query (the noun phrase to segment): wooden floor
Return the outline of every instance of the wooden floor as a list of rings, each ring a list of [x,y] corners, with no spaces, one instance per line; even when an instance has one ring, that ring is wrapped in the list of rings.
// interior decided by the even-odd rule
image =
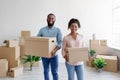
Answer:
[[[116,73],[104,71],[100,72],[100,73],[96,71],[96,69],[86,66],[85,67],[85,80],[120,80],[120,72]],[[0,78],[0,80],[44,80],[43,75],[43,69],[41,64],[40,62],[40,67],[34,67],[32,71],[29,71],[27,67],[26,69],[25,67],[23,75],[13,78],[9,77]],[[59,66],[59,80],[67,80],[67,75],[66,68],[64,64],[65,63],[60,63]],[[76,74],[75,76],[75,80],[78,80],[76,78]],[[52,77],[50,73],[51,80],[52,80]]]

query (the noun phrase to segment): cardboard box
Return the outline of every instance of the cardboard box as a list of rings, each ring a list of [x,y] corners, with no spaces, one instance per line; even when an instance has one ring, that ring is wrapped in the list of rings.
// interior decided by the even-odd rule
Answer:
[[[20,56],[20,47],[19,46],[15,47],[10,47],[0,46],[0,58],[7,58],[7,60],[12,59],[17,60]]]
[[[100,40],[100,45],[103,46],[107,46],[107,40]]]
[[[8,68],[8,63],[7,59],[0,59],[0,77],[6,77],[7,76]]]
[[[15,67],[10,69],[9,74],[9,76],[14,77],[15,77],[19,76],[23,74],[23,67],[21,66],[17,67]]]
[[[16,66],[14,67],[23,66],[22,61],[21,63],[21,58],[17,58],[19,59],[15,60]]]
[[[20,45],[20,57],[25,56],[25,45]]]
[[[18,60],[14,60],[12,59],[8,61],[10,63],[8,65],[9,69],[14,67],[18,67],[20,64]]]
[[[8,63],[9,68],[15,67],[18,66],[18,61],[17,61],[20,56],[20,48],[18,47],[10,47],[0,46],[0,58],[6,58],[8,60],[9,64]]]
[[[100,57],[105,59],[107,63],[107,66],[103,68],[103,70],[108,71],[114,72],[118,72],[118,57],[116,56],[103,55],[97,55],[96,58],[100,58]]]
[[[90,67],[94,67],[94,61],[86,61],[86,64]]]
[[[25,39],[27,38],[23,37],[19,37],[19,45],[25,45]]]
[[[18,41],[16,40],[5,40],[4,42],[6,45],[6,47],[18,47]]]
[[[91,45],[90,49],[93,50],[97,51],[96,52],[95,55],[100,54],[109,54],[108,48],[109,49],[107,46],[95,45]]]
[[[99,41],[99,40],[90,40],[89,42],[90,42],[90,50],[95,50],[96,51],[96,54],[95,55],[97,55],[97,54],[109,54],[109,52],[108,52],[108,47],[107,46],[105,46],[106,43],[106,40],[101,40]],[[104,45],[104,46],[103,45]]]
[[[99,43],[100,45],[99,40],[89,40],[90,45],[99,45]]]
[[[52,50],[56,47],[56,38],[50,37],[29,37],[31,38],[26,38],[25,43],[25,54],[37,56],[44,57],[51,57],[51,54],[50,54]]]
[[[86,63],[89,67],[94,67],[94,58],[89,58],[88,62],[87,60]]]
[[[67,58],[68,62],[74,62],[83,61],[87,61],[88,59],[88,48],[84,47],[85,48],[68,48],[66,54],[67,54]]]
[[[30,37],[31,36],[31,32],[29,31],[21,31],[21,36],[24,37]]]

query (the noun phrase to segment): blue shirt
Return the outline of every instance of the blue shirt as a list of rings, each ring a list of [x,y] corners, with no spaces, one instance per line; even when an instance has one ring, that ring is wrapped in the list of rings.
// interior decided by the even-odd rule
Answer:
[[[62,42],[62,34],[59,28],[58,28],[54,26],[51,28],[50,28],[47,26],[44,27],[39,30],[39,32],[37,36],[44,37],[56,37],[57,43],[57,45],[60,49],[61,48]]]

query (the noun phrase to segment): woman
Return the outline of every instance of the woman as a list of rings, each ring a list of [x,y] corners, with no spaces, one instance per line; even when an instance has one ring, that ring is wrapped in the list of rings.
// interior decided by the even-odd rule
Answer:
[[[69,21],[68,25],[68,29],[70,29],[70,33],[63,38],[62,49],[62,54],[66,61],[65,64],[67,69],[68,75],[68,80],[74,80],[74,74],[76,71],[77,79],[78,80],[84,80],[84,66],[83,61],[69,63],[68,61],[67,63],[66,50],[68,48],[83,47],[84,47],[84,45],[83,36],[77,32],[78,28],[82,27],[80,25],[80,24],[79,20],[74,18],[73,18]]]

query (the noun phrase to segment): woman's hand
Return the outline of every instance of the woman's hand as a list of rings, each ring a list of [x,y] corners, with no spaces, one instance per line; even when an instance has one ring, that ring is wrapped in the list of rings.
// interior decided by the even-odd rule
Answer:
[[[66,54],[64,57],[64,58],[67,62],[68,60],[68,58]]]

